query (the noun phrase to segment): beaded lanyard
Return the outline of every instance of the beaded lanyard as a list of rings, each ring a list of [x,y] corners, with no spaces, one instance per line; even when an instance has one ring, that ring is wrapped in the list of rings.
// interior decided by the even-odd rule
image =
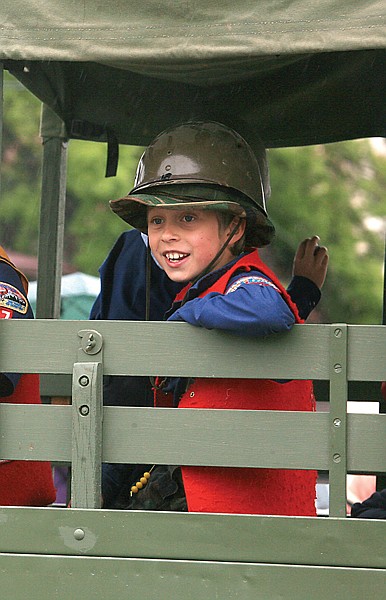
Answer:
[[[131,497],[139,492],[139,490],[146,486],[153,470],[155,466],[154,464],[149,471],[144,472],[143,476],[139,478],[139,479],[136,483],[131,486],[130,493],[130,497]]]

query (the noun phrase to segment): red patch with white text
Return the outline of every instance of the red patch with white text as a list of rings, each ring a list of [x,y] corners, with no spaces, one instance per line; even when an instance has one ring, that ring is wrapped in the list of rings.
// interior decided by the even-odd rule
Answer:
[[[9,309],[1,308],[0,309],[0,318],[3,319],[8,319],[12,318],[13,314],[13,311]]]
[[[5,282],[0,282],[0,308],[18,312],[22,314],[26,314],[28,307],[28,302],[24,295],[15,287]],[[8,317],[2,317],[5,318],[10,318]]]

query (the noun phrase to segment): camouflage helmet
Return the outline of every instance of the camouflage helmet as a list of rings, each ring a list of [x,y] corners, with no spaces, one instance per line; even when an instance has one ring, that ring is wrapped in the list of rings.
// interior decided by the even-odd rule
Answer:
[[[150,195],[159,196],[166,193],[168,197],[179,196],[179,202],[192,200],[205,201],[227,200],[240,204],[246,211],[248,229],[251,234],[250,244],[256,246],[264,246],[270,242],[274,234],[274,228],[267,215],[266,200],[270,195],[270,187],[268,165],[265,148],[262,144],[257,148],[256,155],[243,137],[225,125],[212,121],[190,121],[170,128],[159,134],[149,145],[144,152],[138,165],[133,188],[126,197],[110,202],[111,209],[131,225],[144,231],[147,227],[144,223],[144,204],[151,205]],[[252,233],[258,227],[259,235]],[[142,211],[141,216],[135,212]],[[213,209],[217,208],[213,202]]]
[[[140,191],[166,184],[197,183],[218,185],[235,190],[243,194],[266,212],[265,200],[270,196],[269,172],[265,148],[261,143],[256,155],[247,143],[238,133],[226,126],[213,121],[192,121],[167,129],[157,136],[146,149],[141,158],[138,165],[133,188],[129,194],[135,194]]]

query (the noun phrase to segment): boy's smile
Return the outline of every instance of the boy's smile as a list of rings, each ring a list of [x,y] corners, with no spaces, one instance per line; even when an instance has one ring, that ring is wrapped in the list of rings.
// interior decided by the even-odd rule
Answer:
[[[234,226],[234,222],[225,228],[221,228],[215,211],[202,209],[184,209],[183,207],[176,209],[155,207],[148,209],[148,233],[150,246],[154,256],[171,280],[182,283],[191,281],[201,273],[206,268],[225,242]],[[233,256],[229,247],[227,247],[214,267],[219,268],[229,262]],[[240,237],[237,233],[232,240],[232,244]]]

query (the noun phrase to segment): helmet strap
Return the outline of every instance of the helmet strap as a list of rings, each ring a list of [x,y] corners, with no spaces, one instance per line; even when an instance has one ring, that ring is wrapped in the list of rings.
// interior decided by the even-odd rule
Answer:
[[[148,241],[146,249],[146,280],[145,278],[146,283],[145,292],[145,321],[150,321],[150,303],[151,281],[151,251],[149,241]],[[152,388],[156,388],[156,376],[149,376],[150,383]]]
[[[146,252],[146,276],[145,309],[145,320],[148,321],[150,320],[150,301],[151,279],[151,251],[149,242],[148,241]]]
[[[241,223],[241,219],[239,219],[235,226],[230,233],[227,239],[221,247],[215,256],[207,266],[193,279],[189,288],[193,286],[199,280],[213,270],[226,248],[228,247],[231,241],[239,229]],[[181,303],[181,306],[185,304],[189,290],[188,289]]]

